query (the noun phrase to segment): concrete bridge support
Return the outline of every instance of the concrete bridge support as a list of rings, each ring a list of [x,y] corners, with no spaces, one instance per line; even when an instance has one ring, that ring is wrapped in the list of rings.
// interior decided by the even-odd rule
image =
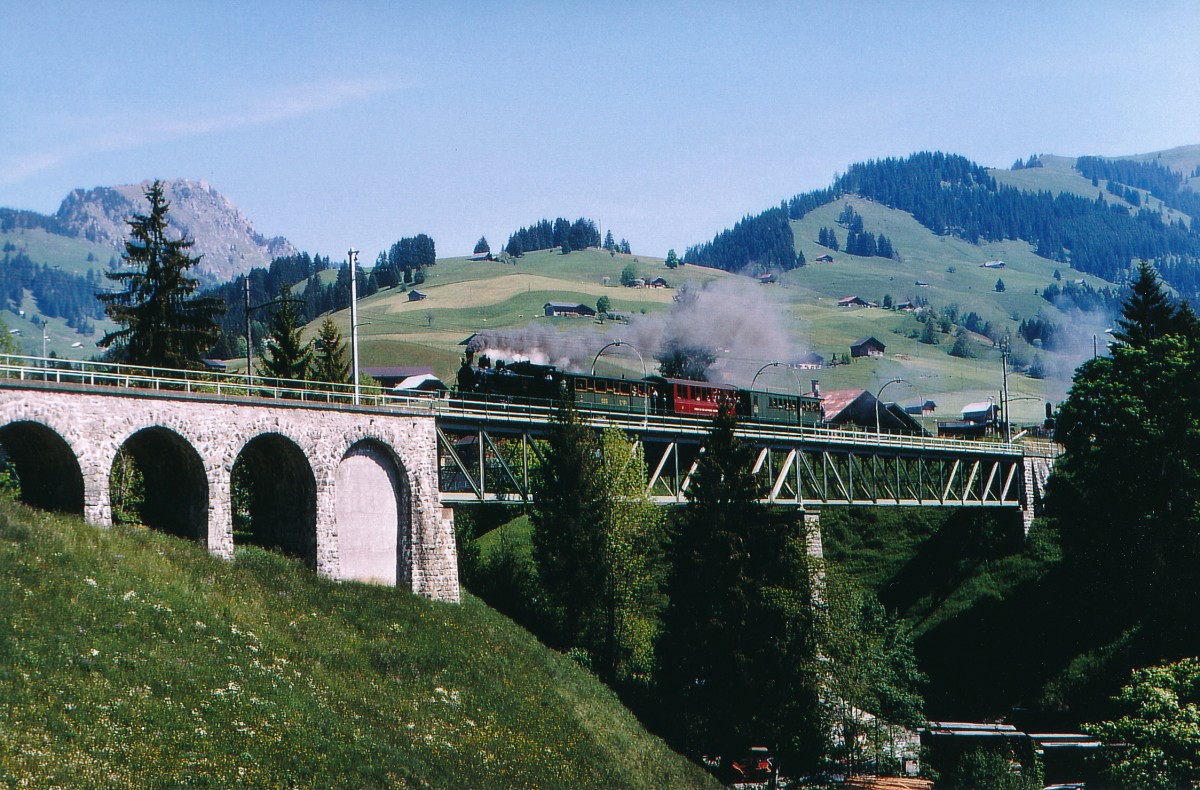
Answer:
[[[112,525],[110,474],[119,449],[131,454],[146,479],[142,516],[149,526],[202,542],[216,555],[231,558],[235,549],[233,482],[235,465],[252,479],[251,533],[236,540],[272,547],[303,559],[323,577],[399,585],[437,600],[459,600],[452,513],[441,509],[437,484],[436,433],[432,416],[362,411],[334,411],[291,405],[208,399],[172,393],[171,399],[127,393],[65,392],[34,387],[0,389],[0,442],[13,460],[22,483],[22,497],[33,506],[79,514],[98,527]]]

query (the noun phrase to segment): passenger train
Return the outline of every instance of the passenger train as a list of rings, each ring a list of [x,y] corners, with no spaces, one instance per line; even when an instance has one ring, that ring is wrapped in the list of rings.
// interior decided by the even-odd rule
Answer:
[[[565,397],[577,406],[629,413],[710,417],[715,415],[723,404],[732,404],[738,419],[775,424],[816,426],[822,423],[821,401],[818,397],[760,391],[713,383],[670,378],[654,375],[633,379],[588,375],[559,370],[554,366],[521,361],[472,368],[468,358],[459,369],[457,392],[460,397],[546,404],[556,402]]]

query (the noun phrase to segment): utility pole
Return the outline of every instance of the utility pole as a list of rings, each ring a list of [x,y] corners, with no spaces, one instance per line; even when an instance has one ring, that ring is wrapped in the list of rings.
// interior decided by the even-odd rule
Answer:
[[[350,247],[348,254],[351,296],[350,301],[350,315],[352,358],[353,396],[353,404],[357,406],[360,402],[359,367],[358,336],[356,270],[356,259],[359,251]]]
[[[246,372],[248,384],[253,372],[252,367],[252,349],[251,326],[250,282],[248,274],[244,279],[245,319],[246,363]]]
[[[1002,412],[1001,416],[1004,421],[1004,434],[1006,442],[1011,442],[1011,426],[1009,418],[1008,401],[1009,401],[1007,379],[1007,360],[1009,353],[1009,344],[1004,342],[1001,346],[1002,376],[1002,401],[1001,408]]]

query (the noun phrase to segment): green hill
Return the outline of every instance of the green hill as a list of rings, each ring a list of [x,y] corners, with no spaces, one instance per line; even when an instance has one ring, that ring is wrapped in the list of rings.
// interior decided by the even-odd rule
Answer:
[[[96,530],[77,521],[0,504],[0,782],[9,785],[96,787],[202,786],[423,787],[692,787],[712,785],[706,774],[650,736],[597,680],[469,595],[461,606],[434,603],[394,589],[321,580],[290,560],[258,550],[241,551],[233,563],[215,559],[196,544],[139,529]]]

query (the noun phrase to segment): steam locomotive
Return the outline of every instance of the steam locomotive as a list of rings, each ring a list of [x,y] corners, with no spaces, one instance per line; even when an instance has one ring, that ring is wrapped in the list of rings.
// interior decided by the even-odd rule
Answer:
[[[579,407],[628,413],[712,417],[725,404],[732,404],[739,419],[754,422],[808,426],[818,426],[822,420],[821,402],[818,397],[743,389],[728,385],[671,378],[655,375],[632,379],[588,375],[559,370],[554,366],[522,361],[475,367],[466,359],[458,371],[457,392],[459,398],[549,404],[565,398]]]

